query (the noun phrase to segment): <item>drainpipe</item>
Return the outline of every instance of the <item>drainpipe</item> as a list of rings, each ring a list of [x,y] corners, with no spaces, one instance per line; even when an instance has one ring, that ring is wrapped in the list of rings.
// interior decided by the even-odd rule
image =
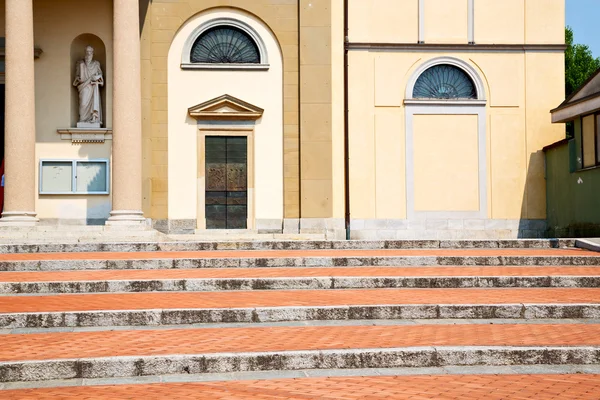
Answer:
[[[345,220],[346,240],[350,240],[350,204],[349,159],[349,126],[348,122],[349,118],[349,98],[348,93],[349,89],[348,80],[348,67],[349,19],[348,0],[344,0],[344,179],[345,201]]]

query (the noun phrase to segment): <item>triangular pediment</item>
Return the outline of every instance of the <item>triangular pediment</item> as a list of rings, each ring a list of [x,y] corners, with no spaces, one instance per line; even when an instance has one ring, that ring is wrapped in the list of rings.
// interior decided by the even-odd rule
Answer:
[[[263,109],[226,94],[216,98],[189,108],[189,115],[197,119],[212,120],[255,120],[261,117],[263,113]]]

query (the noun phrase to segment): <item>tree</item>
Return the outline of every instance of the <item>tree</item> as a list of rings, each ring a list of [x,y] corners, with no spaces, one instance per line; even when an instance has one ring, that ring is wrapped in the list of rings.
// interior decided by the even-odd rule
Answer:
[[[565,83],[566,95],[568,96],[572,93],[590,77],[596,70],[600,69],[600,58],[594,58],[592,52],[587,45],[573,43],[573,31],[571,27],[565,27],[565,42],[567,46],[565,53]]]

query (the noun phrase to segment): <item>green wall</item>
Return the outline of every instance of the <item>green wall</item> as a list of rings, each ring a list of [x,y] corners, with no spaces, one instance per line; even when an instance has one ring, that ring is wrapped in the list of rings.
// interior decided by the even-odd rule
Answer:
[[[548,237],[587,237],[600,236],[600,167],[581,170],[580,163],[581,152],[580,147],[580,138],[576,131],[576,138],[550,146],[545,150],[546,162]]]

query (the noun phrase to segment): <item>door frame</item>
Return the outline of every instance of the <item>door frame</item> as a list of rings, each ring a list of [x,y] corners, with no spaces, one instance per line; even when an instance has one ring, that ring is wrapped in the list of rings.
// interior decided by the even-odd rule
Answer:
[[[239,125],[237,126],[222,126],[199,127],[197,137],[197,224],[196,228],[199,230],[206,230],[205,200],[206,190],[205,141],[206,136],[242,136],[247,138],[247,230],[251,230],[255,229],[254,168],[254,125]]]

